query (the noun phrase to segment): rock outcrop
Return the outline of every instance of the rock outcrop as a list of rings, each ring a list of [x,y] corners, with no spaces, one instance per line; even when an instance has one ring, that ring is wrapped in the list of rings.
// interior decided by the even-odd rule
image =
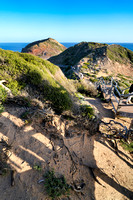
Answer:
[[[59,54],[67,48],[55,40],[51,38],[49,38],[47,39],[36,41],[27,45],[26,47],[22,49],[22,53],[29,53],[40,57],[44,59],[47,59],[51,57],[52,56],[58,55]]]

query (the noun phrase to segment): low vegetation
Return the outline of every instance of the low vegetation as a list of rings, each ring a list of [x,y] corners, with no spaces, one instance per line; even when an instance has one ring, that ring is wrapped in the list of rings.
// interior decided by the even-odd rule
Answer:
[[[4,140],[6,139],[0,138],[0,175],[4,176],[5,175],[9,172],[10,168],[7,163],[7,162],[9,158],[10,151],[12,147],[12,146],[8,144],[8,141]]]
[[[7,97],[7,93],[0,85],[0,115],[4,110],[4,108],[3,104],[5,101]]]
[[[0,101],[3,102],[6,100],[7,96],[7,92],[5,91],[6,90],[1,87],[3,86],[0,86]]]
[[[111,81],[112,75],[108,76],[102,76],[105,81]]]
[[[84,72],[90,69],[96,73],[99,71],[98,66],[98,60],[103,62],[107,58],[111,59],[113,62],[117,62],[121,64],[130,65],[133,67],[133,52],[130,50],[119,45],[113,44],[115,45],[110,45],[99,43],[86,42],[82,42],[80,43],[67,49],[60,54],[56,56],[54,56],[48,59],[53,63],[58,65],[73,66],[74,66],[78,64],[82,64],[81,70]],[[88,60],[84,59],[87,58],[88,58]]]
[[[99,52],[99,49],[102,49],[103,52],[106,48],[107,44],[98,43],[88,42],[89,43],[85,42],[82,42],[74,46],[67,49],[60,54],[56,56],[54,56],[49,59],[51,63],[63,65],[73,66],[78,63],[81,59],[89,55],[93,52]]]
[[[88,117],[86,118],[92,119],[94,116],[94,110],[91,106],[87,105],[82,105],[81,108],[81,112],[83,117]]]
[[[42,172],[42,167],[36,164],[36,165],[33,166],[33,169],[40,172],[41,170]]]
[[[72,103],[69,92],[64,88],[62,84],[62,80],[60,78],[56,78],[55,75],[58,71],[63,77],[63,75],[59,68],[56,66],[47,61],[32,55],[24,53],[13,52],[11,51],[7,51],[0,49],[0,80],[4,79],[8,82],[6,86],[8,87],[15,96],[20,94],[22,90],[24,90],[28,87],[32,88],[32,94],[38,94],[38,97],[44,99],[42,100],[46,100],[50,101],[53,107],[54,108],[60,112],[64,111],[62,110],[67,110],[71,108]],[[1,88],[2,94],[2,99],[4,94],[2,93],[4,92]],[[67,82],[66,80],[66,84],[67,86]],[[63,81],[65,80],[64,78]]]
[[[0,103],[0,115],[4,110],[4,105],[3,107],[2,103]]]
[[[93,83],[97,82],[98,81],[97,78],[92,78],[92,76],[89,80]]]
[[[83,69],[87,69],[88,71],[88,66],[84,64],[82,67]]]
[[[133,152],[133,141],[130,143],[129,144],[124,142],[125,141],[121,141],[121,146],[126,150],[130,152]]]
[[[76,85],[77,89],[78,92],[87,96],[92,97],[96,96],[97,94],[97,90],[94,85],[90,83],[85,81],[86,80],[80,80],[82,81],[78,81]]]
[[[107,56],[113,61],[114,61],[118,62],[122,64],[126,64],[130,62],[132,65],[133,63],[133,52],[130,50],[119,45],[109,45],[107,49]]]
[[[45,181],[44,185],[47,193],[51,199],[54,199],[61,196],[62,195],[69,195],[70,186],[66,183],[66,178],[65,180],[64,176],[58,177],[56,177],[53,170],[51,171],[46,172],[44,176],[45,180]]]
[[[118,84],[122,90],[125,89],[126,89],[124,93],[124,94],[128,94],[129,92],[129,88],[131,85],[132,83],[133,85],[133,78],[131,77],[127,77],[121,74],[118,74],[117,77],[119,78],[118,83]]]

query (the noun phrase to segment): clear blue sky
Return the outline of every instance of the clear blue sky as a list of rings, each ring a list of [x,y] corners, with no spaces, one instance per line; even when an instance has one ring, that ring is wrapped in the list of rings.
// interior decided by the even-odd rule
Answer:
[[[61,42],[79,42],[84,41],[107,42],[133,42],[133,0],[80,0],[81,1],[75,0],[35,0],[24,0],[20,1],[16,0],[4,0],[0,2],[0,42],[30,42],[51,37]]]

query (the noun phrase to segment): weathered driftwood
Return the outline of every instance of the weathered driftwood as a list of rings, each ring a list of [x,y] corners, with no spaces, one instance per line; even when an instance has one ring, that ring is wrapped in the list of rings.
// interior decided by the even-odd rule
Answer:
[[[0,86],[5,89],[9,97],[13,97],[13,95],[10,89],[4,85],[2,84],[7,82],[4,80],[0,80]]]

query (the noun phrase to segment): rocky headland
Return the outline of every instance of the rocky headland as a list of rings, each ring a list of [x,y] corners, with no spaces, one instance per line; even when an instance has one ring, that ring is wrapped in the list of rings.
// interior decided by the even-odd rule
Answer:
[[[40,57],[44,59],[47,59],[51,57],[52,56],[58,55],[59,54],[67,48],[55,40],[51,38],[49,38],[47,39],[41,40],[33,42],[29,44],[24,48],[22,49],[22,53],[29,53]]]

